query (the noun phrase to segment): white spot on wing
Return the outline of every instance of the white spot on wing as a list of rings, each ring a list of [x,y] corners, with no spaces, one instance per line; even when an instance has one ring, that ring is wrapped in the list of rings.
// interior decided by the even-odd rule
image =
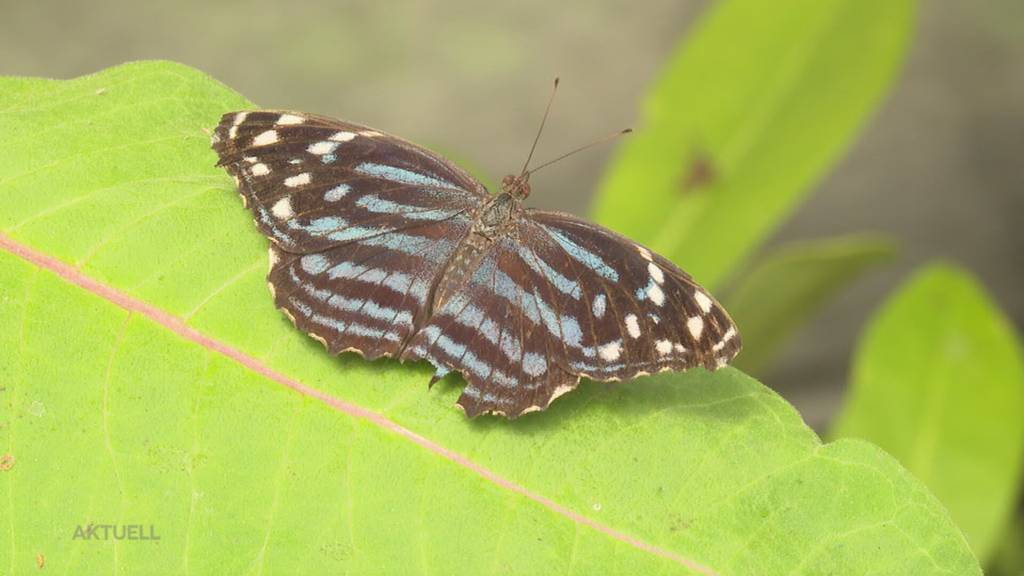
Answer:
[[[233,121],[233,125],[236,126],[240,125],[246,118],[249,112],[238,112],[234,117]]]
[[[269,174],[270,170],[268,166],[262,163],[257,163],[252,166],[251,169],[252,174],[256,176],[263,176]]]
[[[712,302],[710,298],[700,290],[695,290],[694,299],[700,308],[702,312],[706,314],[710,312],[712,306]]]
[[[302,173],[297,175],[289,177],[284,180],[284,186],[293,188],[307,184],[311,181],[311,177],[309,173]]]
[[[282,114],[276,122],[276,125],[294,125],[301,124],[305,121],[303,117],[291,114]]]
[[[668,340],[657,340],[656,343],[656,349],[659,354],[663,356],[669,354],[673,349],[672,343]]]
[[[273,268],[280,260],[278,253],[273,246],[268,247],[269,266],[268,271],[273,269]]]
[[[641,332],[638,322],[637,316],[633,314],[628,314],[625,318],[625,322],[629,335],[634,339],[640,338]]]
[[[652,284],[647,290],[647,294],[651,301],[655,304],[659,306],[663,305],[664,301],[664,294],[660,287],[656,284]]]
[[[307,150],[310,154],[323,155],[328,154],[334,151],[340,144],[339,142],[325,141],[321,141],[313,144],[308,147]]]
[[[273,206],[271,210],[272,214],[276,217],[283,220],[286,219],[291,218],[294,214],[289,198],[285,197],[277,201]]]
[[[658,284],[662,284],[664,281],[664,275],[662,270],[655,263],[651,262],[648,265],[648,271],[651,276]]]
[[[704,322],[702,318],[698,316],[692,316],[687,321],[687,327],[694,340],[699,340],[704,328]]]
[[[645,248],[641,246],[637,246],[638,250],[640,254],[644,259],[648,261],[652,261],[653,257],[650,251]]]
[[[278,141],[278,133],[274,130],[268,130],[258,135],[253,141],[252,144],[254,146],[260,146],[272,144]]]
[[[681,343],[675,343],[674,346],[674,350],[678,353],[683,353],[687,350],[686,349]]]
[[[382,133],[381,133],[377,131],[370,130],[366,130],[364,131],[360,131],[359,134],[366,137],[375,137],[382,136]]]
[[[736,333],[735,328],[730,327],[723,335],[720,341],[713,346],[713,351],[717,352],[723,349],[728,342],[734,337]]]
[[[346,131],[341,131],[336,133],[329,137],[329,140],[337,142],[346,142],[352,140],[356,136],[355,133]]]
[[[609,362],[617,360],[620,356],[622,348],[621,344],[621,340],[616,340],[616,341],[605,344],[598,347],[598,355],[604,360]]]

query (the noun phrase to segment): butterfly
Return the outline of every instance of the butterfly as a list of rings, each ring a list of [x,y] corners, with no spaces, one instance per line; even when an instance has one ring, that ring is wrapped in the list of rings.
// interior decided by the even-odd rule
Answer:
[[[582,377],[600,381],[616,381],[659,372],[702,366],[711,371],[726,365],[740,350],[740,337],[729,315],[708,293],[671,262],[623,236],[569,214],[536,210],[522,206],[531,191],[528,171],[505,177],[496,196],[462,169],[426,149],[371,128],[318,115],[288,111],[262,110],[226,113],[212,135],[212,144],[221,165],[234,177],[244,205],[252,211],[257,228],[270,239],[268,281],[276,306],[301,330],[322,343],[331,354],[353,351],[369,359],[392,357],[404,361],[426,360],[437,368],[430,385],[451,372],[460,372],[467,384],[457,402],[470,418],[488,412],[510,418],[547,408],[553,400],[576,387]]]

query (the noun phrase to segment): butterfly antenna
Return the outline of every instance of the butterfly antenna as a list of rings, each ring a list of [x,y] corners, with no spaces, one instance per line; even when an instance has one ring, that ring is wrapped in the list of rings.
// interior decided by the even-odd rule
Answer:
[[[590,143],[573,150],[544,163],[528,171],[529,175],[535,173],[541,169],[568,157],[593,147],[610,141],[622,135],[632,132],[631,127],[615,132]]]
[[[554,84],[539,128],[536,135],[525,163],[521,172],[520,176],[527,174],[527,169],[531,160],[540,137],[552,106],[557,90],[559,82],[559,78],[557,76],[554,80]]]

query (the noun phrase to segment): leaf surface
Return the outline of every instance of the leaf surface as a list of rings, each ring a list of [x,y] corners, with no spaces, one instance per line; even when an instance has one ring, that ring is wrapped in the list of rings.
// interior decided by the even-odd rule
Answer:
[[[663,375],[615,385],[586,384],[542,412],[515,421],[464,418],[454,405],[461,384],[444,381],[428,391],[429,367],[330,356],[275,311],[265,285],[266,245],[208,147],[208,131],[225,111],[250,106],[242,97],[197,71],[169,62],[127,64],[68,82],[0,80],[0,130],[9,154],[0,155],[0,452],[14,459],[0,479],[0,571],[36,574],[39,555],[55,573],[188,574],[334,573],[535,574],[817,574],[831,572],[894,574],[981,573],[962,536],[927,490],[877,447],[856,440],[823,444],[783,399],[737,370]],[[151,525],[160,541],[74,539],[76,527],[90,523]]]
[[[1024,469],[1024,366],[1019,343],[1008,321],[968,272],[946,265],[931,265],[916,273],[876,314],[863,337],[855,359],[851,388],[834,432],[838,436],[867,438],[885,448],[934,491],[966,534],[979,558],[988,558],[1015,508]]]

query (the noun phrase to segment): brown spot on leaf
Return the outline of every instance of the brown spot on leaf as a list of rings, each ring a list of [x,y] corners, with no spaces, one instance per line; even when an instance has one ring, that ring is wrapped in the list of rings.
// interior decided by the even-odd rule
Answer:
[[[36,563],[39,569],[41,569],[45,567],[45,557],[42,553],[38,553],[36,557]]]
[[[708,186],[715,182],[718,177],[718,173],[712,158],[707,152],[699,151],[693,154],[684,173],[681,188],[684,193],[691,192]]]
[[[5,454],[0,457],[0,471],[8,471],[12,469],[15,462],[15,457],[11,454]]]

